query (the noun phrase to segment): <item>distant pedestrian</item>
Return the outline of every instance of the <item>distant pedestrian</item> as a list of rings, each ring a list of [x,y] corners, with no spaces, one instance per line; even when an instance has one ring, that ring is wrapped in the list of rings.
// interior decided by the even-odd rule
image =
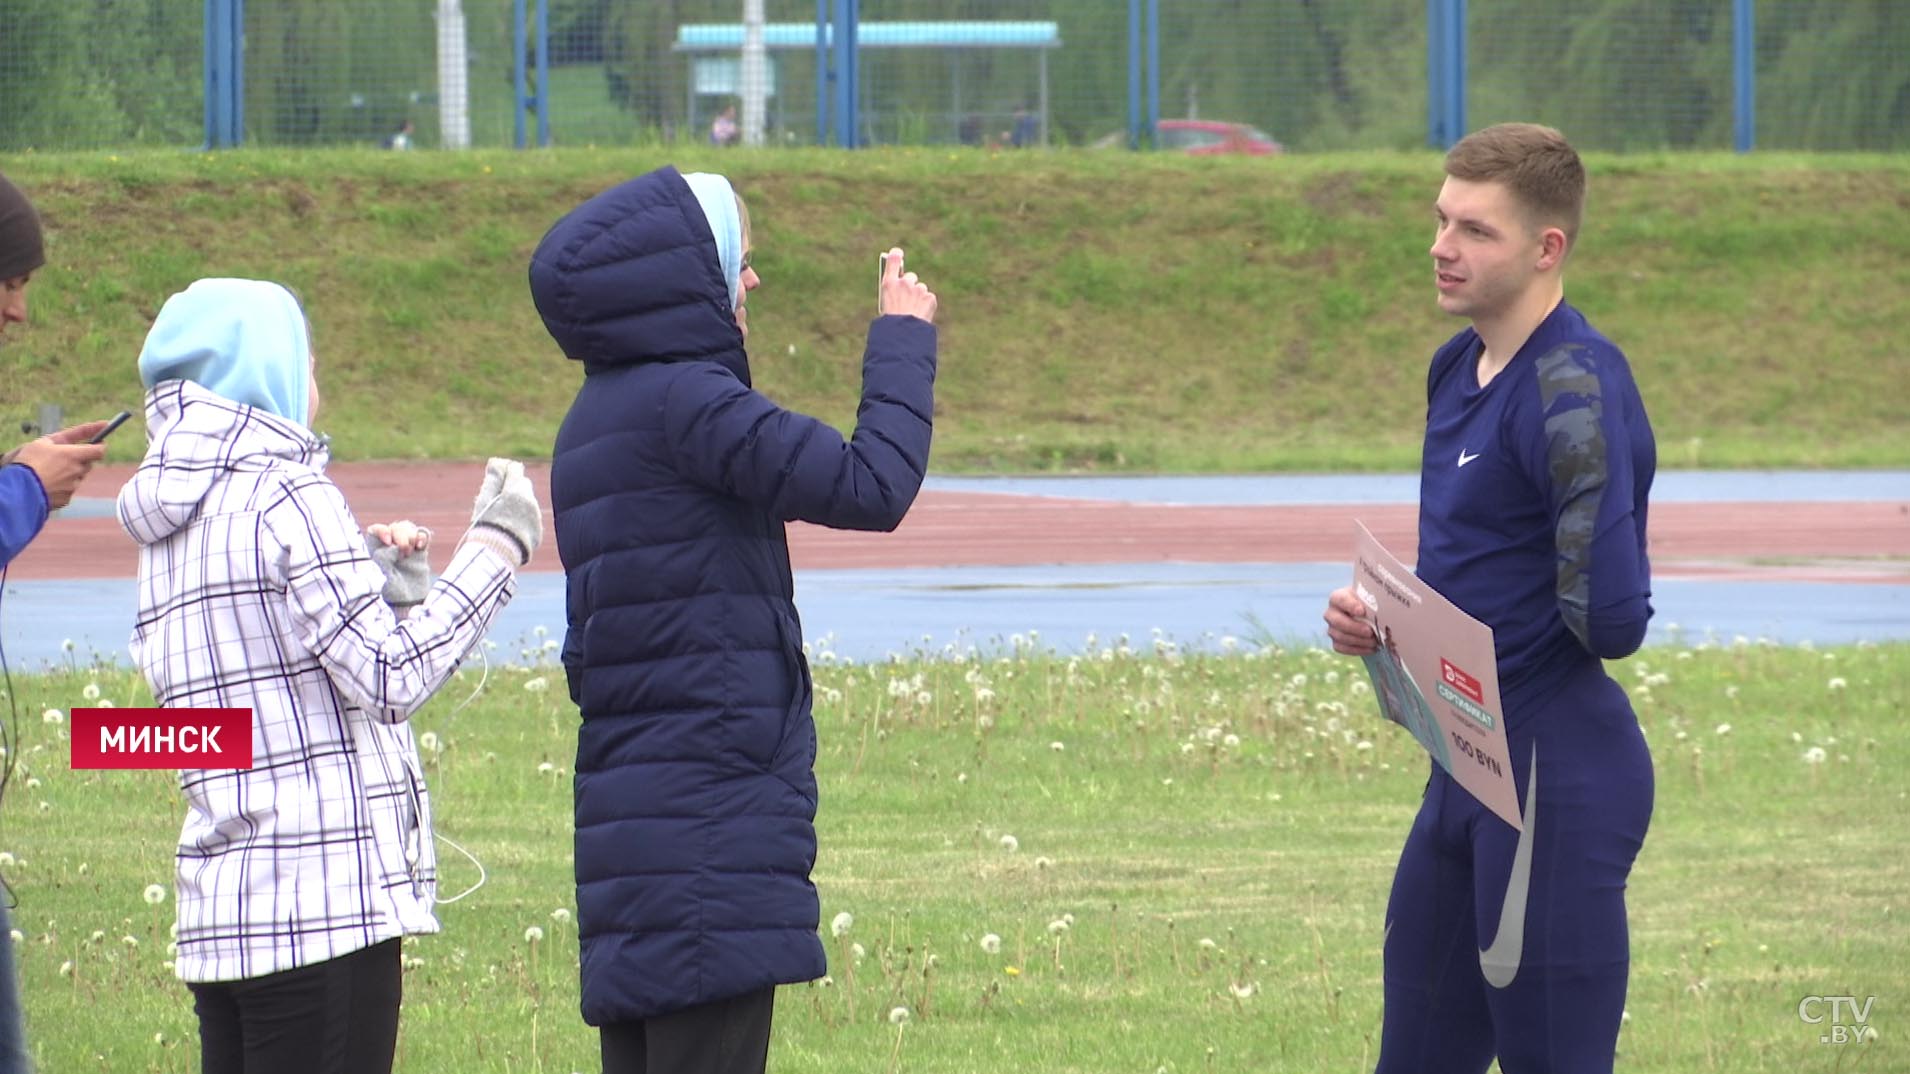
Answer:
[[[415,130],[414,122],[407,118],[390,134],[382,142],[383,147],[390,150],[404,151],[412,148],[412,141]]]
[[[739,143],[741,134],[737,119],[737,111],[733,104],[720,111],[712,122],[710,133],[710,141],[712,145],[720,147],[734,146]]]

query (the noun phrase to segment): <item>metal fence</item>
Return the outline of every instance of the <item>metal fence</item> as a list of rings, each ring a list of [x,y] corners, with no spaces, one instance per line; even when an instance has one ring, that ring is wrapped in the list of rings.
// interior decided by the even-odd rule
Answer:
[[[1733,148],[1902,150],[1910,147],[1910,5],[1900,0],[1034,0],[764,0],[761,46],[745,37],[746,0],[11,0],[0,33],[0,151],[240,144],[441,147],[729,140],[752,145],[937,144],[1014,147],[1145,144],[1213,151],[1403,148],[1445,143],[1465,128],[1513,118],[1552,123],[1588,149]]]

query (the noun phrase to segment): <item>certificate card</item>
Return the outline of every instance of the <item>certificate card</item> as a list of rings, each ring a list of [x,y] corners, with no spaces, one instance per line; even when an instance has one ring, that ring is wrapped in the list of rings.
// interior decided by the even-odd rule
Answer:
[[[1493,635],[1489,627],[1465,614],[1388,552],[1362,524],[1357,523],[1354,589],[1369,611],[1380,645],[1379,651],[1363,658],[1384,716],[1406,728],[1459,785],[1515,829],[1523,827],[1502,716]]]

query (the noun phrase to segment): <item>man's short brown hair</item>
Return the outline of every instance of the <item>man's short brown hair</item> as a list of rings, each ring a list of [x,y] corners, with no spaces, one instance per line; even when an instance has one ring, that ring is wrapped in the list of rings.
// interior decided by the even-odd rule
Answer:
[[[1586,180],[1580,157],[1561,133],[1553,128],[1531,123],[1507,123],[1487,127],[1469,134],[1452,147],[1445,158],[1445,171],[1450,177],[1473,182],[1502,182],[1540,226],[1559,226],[1567,236],[1568,249],[1574,246],[1583,211]]]

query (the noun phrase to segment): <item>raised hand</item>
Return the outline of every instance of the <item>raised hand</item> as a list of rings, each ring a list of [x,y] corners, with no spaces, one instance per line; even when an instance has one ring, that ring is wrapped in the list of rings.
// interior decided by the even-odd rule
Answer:
[[[904,252],[900,247],[894,247],[887,252],[880,287],[880,312],[884,315],[898,315],[913,316],[932,323],[938,308],[938,298],[918,278],[914,272],[903,272]]]

